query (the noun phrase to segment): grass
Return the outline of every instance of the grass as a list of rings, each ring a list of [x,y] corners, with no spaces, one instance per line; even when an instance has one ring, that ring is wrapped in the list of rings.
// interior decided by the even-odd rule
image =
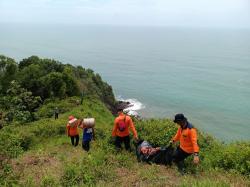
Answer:
[[[191,163],[188,167],[189,173],[182,177],[177,171],[175,166],[169,167],[139,163],[137,162],[134,152],[130,153],[125,151],[120,152],[116,152],[113,146],[109,144],[114,118],[102,103],[97,100],[93,100],[87,99],[82,106],[72,105],[71,110],[60,115],[58,121],[51,118],[44,118],[38,121],[22,126],[9,126],[4,128],[0,133],[0,137],[7,137],[7,140],[3,139],[4,145],[0,143],[0,147],[3,151],[2,157],[4,157],[1,162],[0,181],[0,186],[155,186],[250,186],[250,181],[247,175],[231,170],[225,170],[225,166],[229,167],[227,160],[231,160],[230,155],[234,155],[234,148],[223,147],[226,151],[227,157],[223,158],[223,153],[216,154],[219,158],[211,158],[218,146],[215,141],[201,136],[200,141],[202,150],[201,155],[202,162],[194,175]],[[71,147],[70,140],[65,134],[65,129],[67,118],[71,113],[78,117],[96,117],[96,141],[91,142],[91,149],[89,154],[82,150],[81,145],[77,147]],[[144,121],[136,121],[136,126],[140,135],[157,145],[165,145],[176,129],[169,120],[148,120]],[[249,155],[245,147],[244,152],[238,159],[245,159]],[[217,167],[213,167],[213,164],[227,158],[222,164]],[[42,111],[46,111],[45,105]],[[245,164],[244,160],[240,162]],[[229,152],[233,154],[228,155]]]

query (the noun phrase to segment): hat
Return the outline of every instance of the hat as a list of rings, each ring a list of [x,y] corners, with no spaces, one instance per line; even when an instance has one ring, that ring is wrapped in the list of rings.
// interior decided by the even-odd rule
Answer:
[[[141,143],[141,147],[153,147],[148,143],[150,142],[144,141]]]
[[[72,115],[71,115],[67,118],[70,120],[74,119],[75,117]]]
[[[188,119],[181,113],[175,115],[175,119],[172,121],[176,123],[179,122],[185,121]]]

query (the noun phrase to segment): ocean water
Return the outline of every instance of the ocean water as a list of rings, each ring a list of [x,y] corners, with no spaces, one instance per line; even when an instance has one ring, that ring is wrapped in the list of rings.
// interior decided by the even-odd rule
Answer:
[[[175,113],[182,112],[196,127],[225,141],[238,140],[250,140],[250,30],[238,29],[179,28],[163,27],[90,26],[72,25],[53,25],[1,24],[0,33],[0,53],[14,58],[18,61],[32,55],[56,59],[64,63],[69,63],[90,68],[97,72],[112,86],[117,98],[131,101],[134,105],[133,110],[143,117],[153,117],[160,118],[164,117],[173,118]]]

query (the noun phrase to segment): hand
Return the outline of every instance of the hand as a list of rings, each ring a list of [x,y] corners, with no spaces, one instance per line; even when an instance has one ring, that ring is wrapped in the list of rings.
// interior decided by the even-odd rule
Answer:
[[[199,162],[199,156],[198,155],[194,155],[193,163],[196,164],[200,163]]]
[[[175,142],[172,140],[170,140],[169,143],[171,145]]]
[[[138,137],[134,137],[135,142],[138,142],[139,138],[138,140]]]
[[[157,151],[161,150],[161,147],[157,147],[156,149]]]

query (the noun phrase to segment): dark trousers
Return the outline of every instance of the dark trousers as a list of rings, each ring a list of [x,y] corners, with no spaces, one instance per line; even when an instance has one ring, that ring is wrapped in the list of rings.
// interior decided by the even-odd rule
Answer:
[[[174,149],[171,147],[164,147],[166,148],[161,148],[161,150],[156,153],[152,158],[152,162],[158,164],[171,165],[172,161],[172,157]]]
[[[86,151],[88,152],[90,148],[90,141],[82,141],[82,148]]]
[[[184,169],[184,159],[186,159],[189,155],[190,157],[191,153],[188,153],[183,150],[179,147],[177,147],[177,148],[173,155],[173,162],[176,163],[177,167],[178,167],[179,171],[183,171]]]
[[[77,146],[79,142],[79,135],[75,135],[77,136],[70,136],[72,145],[75,146]],[[76,141],[75,142],[75,140],[76,140]]]
[[[121,145],[123,141],[125,145],[125,147],[126,150],[131,150],[130,143],[130,136],[120,137],[116,136],[115,143],[115,145],[117,149],[121,149],[122,148]]]
[[[58,115],[60,114],[56,113],[55,114],[55,119],[58,119]]]

